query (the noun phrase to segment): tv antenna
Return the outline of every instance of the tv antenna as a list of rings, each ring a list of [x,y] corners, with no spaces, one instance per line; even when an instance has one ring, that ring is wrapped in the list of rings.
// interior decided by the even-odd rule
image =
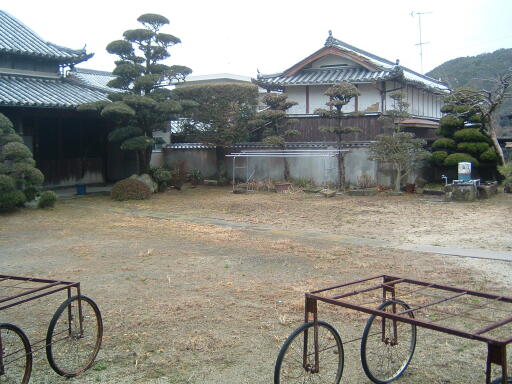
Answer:
[[[419,28],[419,43],[415,44],[416,45],[420,47],[420,58],[421,72],[423,75],[423,45],[428,44],[430,43],[428,42],[423,42],[422,39],[422,31],[421,20],[421,16],[426,14],[430,14],[433,12],[416,12],[412,11],[410,15],[413,17],[418,16]]]

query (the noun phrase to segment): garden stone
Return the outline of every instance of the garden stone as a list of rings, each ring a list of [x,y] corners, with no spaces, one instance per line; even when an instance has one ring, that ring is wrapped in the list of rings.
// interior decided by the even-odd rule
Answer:
[[[155,193],[158,189],[158,184],[152,179],[150,175],[146,174],[141,174],[143,175],[134,175],[130,176],[131,179],[135,179],[140,181],[146,185],[148,186],[152,193]]]
[[[484,198],[489,198],[497,194],[497,182],[490,182],[492,183],[482,184],[478,186],[478,197],[483,199]]]
[[[204,185],[215,186],[219,185],[217,180],[211,180],[205,179],[204,181]]]
[[[452,186],[451,199],[454,201],[470,202],[476,200],[477,192],[476,186],[473,184],[458,184]]]

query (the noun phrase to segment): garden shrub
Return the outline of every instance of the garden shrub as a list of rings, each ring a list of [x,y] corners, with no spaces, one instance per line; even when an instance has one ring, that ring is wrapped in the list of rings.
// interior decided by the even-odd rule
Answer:
[[[6,175],[0,174],[0,192],[7,192],[11,191],[15,189],[15,185],[14,180],[13,178]]]
[[[141,200],[148,199],[152,193],[149,187],[145,184],[139,180],[133,179],[128,178],[120,181],[115,184],[114,185],[111,192],[111,198],[115,200],[121,201],[128,200]]]
[[[454,133],[454,139],[459,142],[485,142],[487,141],[487,137],[478,130],[479,129],[473,128],[463,128],[465,129],[461,129]]]
[[[150,170],[150,174],[153,179],[158,185],[158,191],[160,192],[165,191],[165,190],[169,185],[173,176],[172,172],[169,170],[159,167],[161,168],[151,168]]]
[[[19,142],[9,142],[3,146],[1,155],[3,159],[20,159],[31,158],[32,154],[27,146]]]
[[[432,148],[437,149],[455,149],[456,147],[456,143],[453,139],[447,138],[441,138],[437,140],[432,144]]]
[[[440,166],[444,164],[444,161],[448,155],[449,154],[445,151],[437,151],[433,152],[430,158],[431,163],[435,165],[439,165]]]
[[[17,207],[22,207],[26,200],[25,194],[19,190],[12,190],[12,191],[0,193],[0,211],[9,211]]]
[[[464,126],[464,120],[461,119],[452,115],[447,115],[442,117],[439,123],[440,125],[437,133],[443,136],[451,137],[457,129],[459,129]]]
[[[197,185],[201,184],[204,180],[204,178],[200,170],[198,169],[192,169],[189,174],[190,180],[193,185]]]
[[[480,160],[486,162],[493,162],[497,161],[497,155],[494,149],[495,148],[488,148],[487,150],[480,155]]]
[[[54,207],[57,200],[57,195],[52,191],[46,191],[41,194],[41,195],[38,202],[38,208],[52,208]]]
[[[33,187],[29,187],[23,190],[23,191],[26,197],[26,201],[30,202],[31,201],[32,201],[37,197],[38,193],[39,192],[37,188]]]
[[[486,142],[462,142],[457,145],[457,149],[458,151],[476,155],[478,155],[482,153],[487,151],[490,147]]]
[[[459,161],[460,162],[471,162],[473,166],[477,167],[478,165],[479,167],[479,162],[475,158],[468,154],[464,153],[453,153],[455,154],[448,155],[445,159],[443,163],[444,165],[449,167],[454,166],[458,166]]]

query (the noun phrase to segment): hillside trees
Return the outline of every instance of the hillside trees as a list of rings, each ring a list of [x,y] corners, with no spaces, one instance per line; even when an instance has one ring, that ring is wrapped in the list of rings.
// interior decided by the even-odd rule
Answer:
[[[29,148],[23,144],[23,140],[14,130],[12,122],[5,116],[0,113],[0,211],[8,210],[21,205],[27,200],[33,200],[38,189],[44,181],[44,177],[40,170],[35,167],[35,162]]]
[[[160,31],[170,20],[158,14],[143,14],[136,20],[142,24],[142,28],[128,30],[123,33],[123,39],[114,41],[108,44],[106,49],[110,53],[117,56],[116,67],[113,72],[116,77],[107,85],[120,91],[109,95],[111,102],[100,102],[83,104],[79,107],[80,111],[96,113],[112,122],[116,128],[109,133],[108,140],[114,142],[119,142],[121,150],[131,150],[137,153],[139,168],[139,173],[148,173],[153,143],[153,132],[157,130],[165,130],[169,121],[177,118],[178,114],[195,105],[189,102],[175,99],[167,87],[175,82],[183,81],[191,72],[190,68],[179,65],[167,65],[162,62],[170,57],[169,49],[180,42],[179,38]]]
[[[338,150],[341,150],[343,136],[347,134],[360,131],[359,128],[346,125],[342,123],[345,119],[346,115],[342,108],[349,103],[352,99],[360,94],[356,87],[352,84],[347,82],[341,82],[328,88],[325,93],[330,99],[325,104],[330,108],[328,109],[317,108],[314,112],[322,117],[330,119],[333,123],[333,125],[319,127],[323,131],[336,134]],[[345,182],[344,165],[344,161],[342,153],[338,152],[338,188],[344,188]]]

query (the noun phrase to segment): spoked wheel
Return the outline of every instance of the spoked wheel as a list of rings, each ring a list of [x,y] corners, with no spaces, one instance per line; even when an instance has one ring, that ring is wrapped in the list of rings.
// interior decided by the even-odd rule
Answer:
[[[305,323],[294,331],[288,338],[283,345],[280,351],[276,362],[274,376],[274,384],[313,383],[338,384],[342,376],[344,361],[344,353],[341,339],[337,331],[329,323],[318,321],[318,346],[319,368],[317,372],[315,368],[315,334],[313,322]]]
[[[412,358],[416,344],[416,326],[402,322],[396,321],[378,316],[372,315],[367,322],[363,333],[361,345],[361,358],[362,366],[368,378],[378,384],[389,383],[399,378],[407,368]],[[399,313],[411,309],[406,303],[398,300],[387,301],[378,307],[379,310],[391,313]],[[407,312],[409,318],[414,318],[413,312]]]
[[[48,362],[55,372],[62,376],[69,377],[73,377],[90,368],[93,363],[101,345],[103,330],[102,318],[99,310],[94,301],[87,297],[83,296],[74,296],[62,303],[55,313],[50,323],[47,334],[46,341],[46,351]]]
[[[32,358],[31,347],[28,338],[20,328],[11,324],[0,324],[0,384],[25,384],[29,382],[32,368]]]

